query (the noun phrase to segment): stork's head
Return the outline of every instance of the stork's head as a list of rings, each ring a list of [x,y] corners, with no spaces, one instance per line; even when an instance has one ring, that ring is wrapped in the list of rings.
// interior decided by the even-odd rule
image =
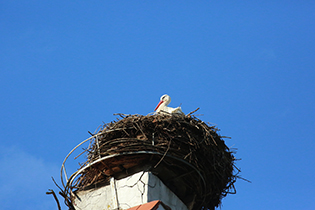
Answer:
[[[161,95],[160,101],[162,101],[166,104],[164,105],[168,105],[171,101],[171,99],[169,95],[165,94],[162,96]]]
[[[155,111],[163,104],[165,106],[167,106],[171,101],[171,99],[169,95],[165,94],[162,96],[161,95],[160,101],[154,110]]]

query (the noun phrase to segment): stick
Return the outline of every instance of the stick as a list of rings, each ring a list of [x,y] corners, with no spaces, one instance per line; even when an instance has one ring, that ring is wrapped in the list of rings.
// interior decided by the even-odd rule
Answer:
[[[189,116],[199,110],[201,108],[197,108],[197,109],[193,111],[186,115],[187,116]]]
[[[46,192],[47,196],[48,194],[52,194],[58,206],[58,210],[61,210],[60,204],[58,199],[55,193],[52,189],[49,189],[49,192]]]

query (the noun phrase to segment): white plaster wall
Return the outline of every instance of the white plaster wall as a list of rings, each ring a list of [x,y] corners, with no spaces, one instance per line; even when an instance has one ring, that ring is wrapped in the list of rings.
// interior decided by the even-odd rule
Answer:
[[[111,210],[115,208],[113,200],[114,198],[110,195],[112,194],[110,186],[100,188],[86,191],[77,192],[77,196],[78,196],[74,201],[74,206],[76,210]]]
[[[165,208],[161,205],[160,204],[156,210],[165,210]]]
[[[74,202],[75,208],[78,210],[112,210],[117,208],[117,202],[120,209],[126,209],[155,200],[161,200],[165,204],[169,206],[173,210],[188,210],[182,201],[162,183],[158,177],[149,172],[140,172],[133,175],[120,180],[111,180],[111,185],[102,187],[98,189],[86,191],[82,191],[78,193],[79,200],[77,197]]]
[[[119,202],[119,207],[123,209],[127,209],[147,202],[148,185],[147,185],[149,178],[149,176],[147,172],[140,172],[133,175],[123,179],[116,181],[117,196],[118,204]]]
[[[149,174],[148,189],[147,198],[147,202],[149,202],[155,200],[160,200],[165,204],[171,208],[173,210],[188,210],[187,206],[170,190],[163,183],[158,177],[150,173]]]

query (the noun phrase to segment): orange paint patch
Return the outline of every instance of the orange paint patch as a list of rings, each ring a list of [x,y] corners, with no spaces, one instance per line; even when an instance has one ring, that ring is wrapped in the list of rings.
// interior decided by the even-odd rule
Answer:
[[[129,209],[127,210],[156,210],[161,202],[160,200],[155,200],[157,201],[152,201],[148,203],[139,205],[140,206],[136,206]]]

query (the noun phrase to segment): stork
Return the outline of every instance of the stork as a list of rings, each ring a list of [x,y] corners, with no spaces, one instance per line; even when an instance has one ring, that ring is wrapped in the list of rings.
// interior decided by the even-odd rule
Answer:
[[[184,114],[181,109],[181,107],[173,108],[167,106],[171,101],[171,99],[169,95],[165,94],[162,97],[161,95],[160,101],[154,110],[155,111],[158,113],[161,112],[159,113],[167,112],[165,113],[175,114],[173,113],[177,114],[181,114],[184,115]]]

